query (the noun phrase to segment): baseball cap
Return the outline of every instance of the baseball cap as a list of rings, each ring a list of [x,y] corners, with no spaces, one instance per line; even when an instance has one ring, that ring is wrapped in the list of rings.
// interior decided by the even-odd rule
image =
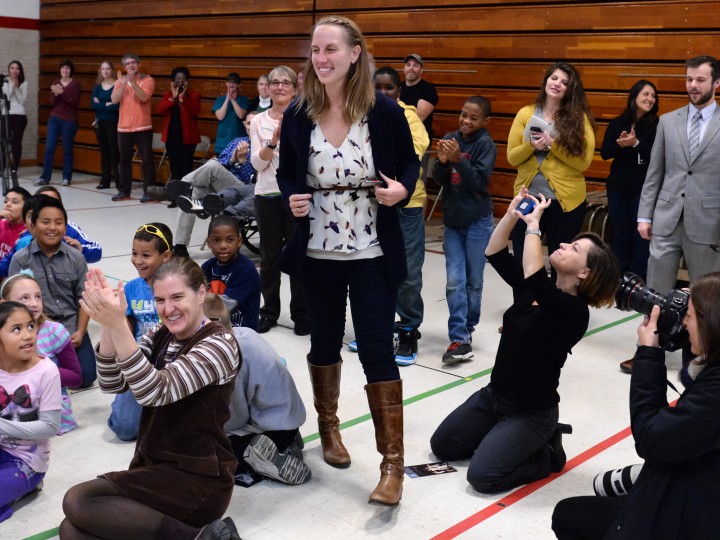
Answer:
[[[412,59],[422,66],[423,64],[423,60],[421,56],[413,53],[414,54],[410,54],[405,57],[403,62],[406,63],[410,59]]]
[[[241,82],[241,79],[238,73],[234,72],[232,72],[227,75],[226,80],[226,81],[231,82],[238,84],[242,83]]]

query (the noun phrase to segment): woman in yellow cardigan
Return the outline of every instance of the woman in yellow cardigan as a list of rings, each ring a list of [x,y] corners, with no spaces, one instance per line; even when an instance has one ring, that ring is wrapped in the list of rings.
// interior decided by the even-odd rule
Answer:
[[[569,243],[581,229],[585,212],[586,185],[583,173],[591,163],[595,145],[594,129],[595,123],[590,111],[579,74],[571,64],[556,61],[545,73],[535,104],[522,108],[515,117],[508,137],[507,152],[508,162],[519,170],[514,185],[514,195],[525,185],[536,198],[541,194],[553,201],[542,215],[540,226],[546,237],[549,254],[558,249],[561,243]],[[515,257],[522,258],[526,222],[519,220],[511,236]]]

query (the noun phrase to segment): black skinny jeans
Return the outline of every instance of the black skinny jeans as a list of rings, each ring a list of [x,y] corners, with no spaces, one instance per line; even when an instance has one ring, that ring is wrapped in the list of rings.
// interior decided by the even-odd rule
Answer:
[[[112,177],[114,179],[117,187],[120,181],[119,166],[119,155],[117,125],[117,121],[109,120],[98,120],[95,131],[99,146],[101,159],[101,184],[105,186],[110,186]]]
[[[262,294],[264,303],[260,310],[260,317],[266,317],[274,321],[278,320],[281,311],[280,292],[281,273],[277,266],[277,262],[285,244],[291,238],[295,231],[295,221],[282,197],[267,197],[256,195],[254,201],[260,239],[260,275],[262,283]],[[290,308],[291,319],[296,323],[307,320],[307,315],[305,305],[305,295],[302,284],[296,279],[291,277],[290,282],[291,295]]]
[[[311,364],[322,366],[332,365],[340,361],[345,329],[347,300],[349,296],[354,329],[358,347],[358,353],[368,384],[400,379],[393,348],[393,332],[397,289],[388,285],[384,257],[375,258],[344,261],[310,258],[306,259],[305,293],[311,330],[311,349],[307,359]]]
[[[118,132],[118,139],[119,154],[120,162],[119,167],[120,175],[120,179],[118,188],[119,192],[129,195],[132,189],[132,162],[134,145],[138,146],[138,154],[142,162],[144,189],[146,191],[148,187],[155,185],[155,167],[152,149],[152,140],[153,134],[151,130],[146,131],[130,132]]]
[[[193,162],[196,144],[182,144],[168,143],[166,145],[167,155],[169,160],[171,175],[171,180],[180,180],[193,170]]]
[[[9,115],[8,118],[10,129],[12,133],[11,144],[11,149],[13,157],[12,171],[17,171],[20,165],[22,153],[22,138],[28,122],[26,115]]]

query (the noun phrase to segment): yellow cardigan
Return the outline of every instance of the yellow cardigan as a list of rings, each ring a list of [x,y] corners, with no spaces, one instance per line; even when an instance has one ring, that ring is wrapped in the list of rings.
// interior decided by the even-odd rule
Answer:
[[[591,165],[595,144],[595,139],[591,123],[585,116],[585,138],[586,144],[584,156],[569,156],[561,146],[556,144],[552,146],[541,166],[534,154],[535,148],[523,137],[523,132],[535,109],[535,105],[530,105],[521,109],[515,117],[508,137],[507,152],[508,162],[514,167],[518,167],[518,175],[514,183],[514,194],[517,194],[523,184],[529,188],[538,171],[542,172],[557,197],[558,201],[565,212],[571,211],[577,207],[585,200],[586,194],[585,179],[583,173]]]
[[[426,129],[422,121],[418,116],[416,112],[416,107],[406,104],[398,99],[398,103],[403,109],[411,131],[415,151],[418,157],[421,162],[430,142]],[[405,208],[425,207],[426,195],[425,185],[423,181],[423,171],[421,167],[415,189],[410,200]]]

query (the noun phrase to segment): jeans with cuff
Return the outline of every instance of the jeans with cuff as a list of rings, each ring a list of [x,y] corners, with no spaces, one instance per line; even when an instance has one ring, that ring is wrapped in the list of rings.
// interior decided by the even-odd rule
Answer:
[[[486,260],[485,251],[494,228],[493,216],[490,214],[464,227],[445,226],[444,237],[444,246],[446,266],[446,298],[449,310],[448,333],[450,342],[471,343],[474,330],[480,319],[484,272]]]
[[[55,152],[58,140],[62,136],[63,158],[63,166],[62,171],[63,179],[72,180],[73,164],[73,143],[78,127],[77,122],[61,119],[55,116],[50,116],[47,127],[46,145],[43,162],[43,172],[41,178],[47,181],[51,180]]]

